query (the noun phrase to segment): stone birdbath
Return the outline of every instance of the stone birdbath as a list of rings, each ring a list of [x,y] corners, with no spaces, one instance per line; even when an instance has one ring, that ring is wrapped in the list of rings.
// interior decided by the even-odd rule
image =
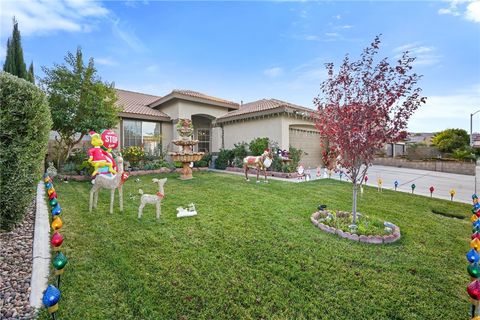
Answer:
[[[177,131],[182,139],[171,141],[176,145],[180,147],[180,152],[170,152],[169,154],[173,161],[177,161],[182,163],[182,167],[180,179],[183,180],[188,180],[193,178],[192,173],[192,169],[190,165],[192,162],[199,161],[203,156],[205,152],[193,152],[193,147],[200,141],[191,139],[194,131],[192,121],[189,119],[179,119],[177,126]]]

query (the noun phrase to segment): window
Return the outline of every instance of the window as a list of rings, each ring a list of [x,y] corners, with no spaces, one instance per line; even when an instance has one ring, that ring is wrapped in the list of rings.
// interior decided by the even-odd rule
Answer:
[[[143,147],[146,154],[155,155],[160,154],[162,150],[161,137],[161,124],[158,122],[152,122],[137,120],[123,120],[123,133],[124,141],[123,147],[136,146]]]
[[[199,140],[198,147],[198,151],[201,152],[206,152],[206,153],[210,152],[210,130],[208,129],[197,129],[197,139]]]

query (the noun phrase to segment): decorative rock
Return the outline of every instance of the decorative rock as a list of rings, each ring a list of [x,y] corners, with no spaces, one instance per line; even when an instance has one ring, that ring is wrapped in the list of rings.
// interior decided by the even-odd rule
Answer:
[[[369,236],[367,242],[371,244],[382,244],[383,242],[383,237],[381,236]]]
[[[359,236],[357,234],[353,234],[346,232],[346,238],[351,240],[354,241],[359,241]]]
[[[360,242],[369,243],[369,239],[368,237],[364,235],[360,235],[359,238],[359,240]]]
[[[383,237],[383,242],[386,243],[392,243],[399,239],[397,238],[393,235],[388,235]]]

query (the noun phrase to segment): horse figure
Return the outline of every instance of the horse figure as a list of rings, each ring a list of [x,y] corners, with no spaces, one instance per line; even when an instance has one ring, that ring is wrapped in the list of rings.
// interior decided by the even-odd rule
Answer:
[[[246,181],[249,181],[248,174],[249,169],[252,168],[257,170],[257,183],[259,183],[259,174],[262,169],[265,178],[264,182],[268,183],[266,171],[270,166],[272,164],[273,156],[270,150],[266,149],[262,155],[258,156],[248,156],[243,159],[243,166],[245,174]]]

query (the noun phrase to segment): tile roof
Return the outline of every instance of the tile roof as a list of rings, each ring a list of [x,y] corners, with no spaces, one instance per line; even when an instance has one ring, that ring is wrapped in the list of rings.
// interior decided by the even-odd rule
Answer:
[[[159,99],[159,96],[150,95],[136,92],[119,89],[116,89],[118,99],[116,104],[120,107],[123,108],[122,113],[128,114],[143,115],[153,117],[163,118],[170,119],[168,115],[158,110],[148,107],[149,104]]]
[[[249,114],[253,114],[259,112],[281,108],[288,108],[297,111],[305,112],[309,113],[314,111],[314,110],[297,105],[287,102],[276,99],[264,99],[242,104],[238,110],[231,111],[217,119],[225,119],[238,116],[242,116]]]
[[[231,109],[238,109],[239,105],[238,103],[223,99],[207,95],[196,91],[188,90],[175,89],[170,93],[163,97],[160,97],[148,105],[156,106],[161,104],[174,98],[183,98],[188,100],[193,99],[205,100],[209,102],[213,102],[217,104],[221,104],[222,106],[227,107]]]

